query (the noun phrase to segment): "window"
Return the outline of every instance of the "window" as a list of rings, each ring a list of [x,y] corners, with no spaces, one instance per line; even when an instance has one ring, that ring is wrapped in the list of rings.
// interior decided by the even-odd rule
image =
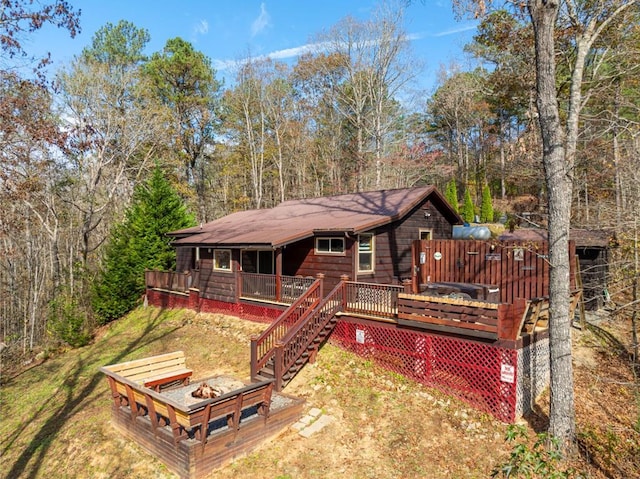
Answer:
[[[344,254],[345,250],[345,243],[344,238],[316,238],[315,252],[318,254]]]
[[[214,249],[214,255],[213,266],[214,270],[218,270],[231,271],[231,250],[225,249]]]
[[[241,256],[242,271],[249,273],[271,274],[275,274],[274,257],[274,252],[271,250],[243,250]]]
[[[200,247],[196,247],[192,249],[194,253],[192,256],[192,263],[191,268],[194,269],[200,269]]]
[[[420,229],[419,232],[419,239],[422,240],[431,240],[432,238],[432,230],[430,229]]]
[[[358,272],[374,272],[374,259],[373,234],[361,234],[358,238]]]

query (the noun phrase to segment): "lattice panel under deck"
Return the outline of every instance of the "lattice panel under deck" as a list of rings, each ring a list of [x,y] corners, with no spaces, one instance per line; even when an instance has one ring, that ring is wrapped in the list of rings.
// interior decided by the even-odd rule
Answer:
[[[475,408],[490,413],[497,418],[506,422],[512,422],[516,416],[516,395],[517,369],[512,378],[513,382],[503,375],[504,366],[516,368],[517,364],[517,351],[466,340],[368,325],[358,325],[341,321],[337,325],[330,340],[350,351],[373,360],[385,368],[406,376],[424,384],[441,390],[465,401]]]

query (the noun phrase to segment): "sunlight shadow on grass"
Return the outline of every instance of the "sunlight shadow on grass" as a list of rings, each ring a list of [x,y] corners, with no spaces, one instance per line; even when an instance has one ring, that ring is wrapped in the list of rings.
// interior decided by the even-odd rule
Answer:
[[[120,362],[133,352],[148,346],[162,337],[170,334],[180,327],[175,325],[172,329],[158,328],[169,316],[163,311],[151,308],[146,311],[145,318],[139,318],[140,314],[134,316],[146,322],[140,333],[116,350],[112,340],[116,335],[107,335],[79,352],[76,364],[71,367],[63,382],[56,390],[55,395],[64,395],[63,403],[52,412],[11,466],[5,465],[8,471],[5,477],[11,478],[22,477],[35,478],[53,441],[68,420],[80,409],[87,406],[87,399],[104,379],[104,375],[96,370],[99,366]],[[2,450],[2,456],[6,456],[8,451],[21,435],[24,430],[24,426],[38,421],[42,416],[47,414],[51,407],[51,400],[41,404],[33,414],[27,419],[8,437]],[[131,334],[133,327],[125,330],[121,335]],[[84,386],[85,375],[90,378]],[[89,356],[88,360],[83,359],[83,355]],[[118,325],[121,329],[125,325]]]

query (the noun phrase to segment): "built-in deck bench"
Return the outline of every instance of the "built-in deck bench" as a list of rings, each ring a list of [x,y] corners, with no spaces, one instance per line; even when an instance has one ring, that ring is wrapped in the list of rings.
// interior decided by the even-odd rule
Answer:
[[[524,299],[516,306],[461,298],[442,297],[425,295],[417,295],[401,293],[398,297],[398,324],[415,328],[492,340],[503,339],[517,339],[519,331],[516,323],[522,316],[522,310],[524,306]]]
[[[174,352],[140,359],[103,367],[104,369],[116,374],[133,382],[158,391],[164,386],[178,384],[188,384],[192,373],[191,369],[186,368],[186,359],[183,351]]]

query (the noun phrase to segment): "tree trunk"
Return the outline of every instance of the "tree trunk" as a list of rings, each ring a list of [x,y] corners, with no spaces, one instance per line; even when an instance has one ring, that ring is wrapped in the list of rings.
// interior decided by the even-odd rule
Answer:
[[[535,33],[537,80],[537,103],[543,148],[543,163],[548,194],[550,269],[550,284],[549,288],[550,308],[549,332],[550,338],[550,388],[551,392],[550,409],[550,432],[566,447],[573,441],[575,430],[574,396],[569,309],[569,297],[570,261],[568,247],[572,190],[572,177],[565,158],[565,137],[560,121],[557,98],[554,36],[555,24],[559,8],[559,1],[530,0],[528,7]]]

